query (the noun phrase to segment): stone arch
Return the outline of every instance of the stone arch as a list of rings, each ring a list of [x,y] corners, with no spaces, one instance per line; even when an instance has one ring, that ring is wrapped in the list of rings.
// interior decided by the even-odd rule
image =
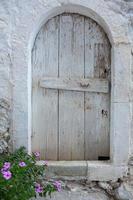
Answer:
[[[98,167],[92,163],[89,167],[90,172],[92,180],[101,179],[101,172],[99,176],[98,171],[102,170],[102,178],[109,179],[108,174],[112,177],[118,177],[125,173],[128,159],[129,149],[130,125],[130,105],[129,101],[130,89],[130,62],[131,48],[128,36],[128,21],[125,15],[112,11],[108,5],[108,1],[101,0],[99,4],[99,0],[94,1],[70,0],[64,0],[56,1],[50,0],[44,3],[43,0],[38,1],[33,0],[32,3],[28,3],[27,10],[23,9],[24,1],[20,2],[19,11],[17,14],[21,23],[17,23],[12,32],[12,38],[14,62],[13,63],[14,83],[15,87],[13,87],[13,119],[14,141],[14,148],[24,145],[30,150],[30,139],[31,135],[30,131],[31,127],[31,60],[30,62],[31,52],[35,37],[40,28],[41,24],[45,22],[48,18],[53,16],[60,12],[66,11],[77,12],[81,14],[89,16],[100,24],[108,35],[112,46],[112,100],[111,108],[112,112],[111,131],[112,138],[111,139],[111,164]],[[123,140],[125,144],[125,148],[123,148]],[[118,166],[123,166],[124,163],[125,169]],[[123,120],[127,118],[126,124]],[[105,173],[105,168],[109,171]],[[112,176],[110,172],[114,172]],[[113,139],[115,134],[115,140]]]
[[[110,90],[108,87],[108,82],[110,85],[111,51],[111,46],[107,35],[99,24],[90,18],[83,15],[65,12],[50,19],[44,24],[42,26],[37,35],[32,52],[32,119],[32,149],[41,151],[42,158],[46,156],[46,159],[73,159],[91,159],[89,160],[99,159],[103,156],[109,159],[109,143],[110,133],[109,129],[110,119]],[[67,88],[55,88],[54,93],[44,87],[38,86],[38,82],[41,82],[42,77],[58,77],[58,81],[62,79],[62,72],[64,77],[72,79],[74,82],[74,77],[81,81],[80,78],[84,76],[84,81],[90,81],[89,77],[95,81],[93,82],[100,81],[102,78],[106,83],[107,91],[100,91],[97,87],[91,92],[87,86],[88,92],[83,91],[81,87],[77,88],[81,95],[82,96],[77,96],[77,89],[72,88],[73,83],[69,89]],[[72,104],[71,109],[75,112],[71,112],[68,105],[61,106],[65,99]],[[61,95],[57,93],[62,91],[65,96],[61,104],[55,101],[61,102]],[[59,114],[63,116],[65,121],[69,121],[67,125],[59,118]],[[78,141],[70,143],[70,137],[73,137]],[[47,105],[50,111],[42,112],[47,107],[42,105]],[[97,128],[91,124],[97,120]],[[78,117],[76,116],[82,116],[79,123],[77,125]],[[74,107],[79,104],[84,106],[82,108]],[[107,116],[99,114],[104,111],[105,111]],[[53,116],[48,114],[54,110]],[[68,50],[65,53],[64,44]],[[88,106],[93,108],[87,111]],[[57,103],[52,108],[53,102]],[[56,82],[51,85],[52,88],[56,83]],[[66,85],[70,85],[70,80]],[[77,149],[81,149],[79,154]],[[65,60],[71,60],[70,63]],[[49,93],[48,97],[45,91]],[[77,112],[78,115],[72,115]],[[44,128],[40,130],[39,126]],[[62,149],[62,146],[63,142],[65,143]],[[49,118],[48,123],[45,121]],[[83,94],[87,96],[83,98]],[[52,146],[52,150],[50,150],[50,146]],[[64,141],[64,136],[67,139]],[[36,124],[37,118],[39,120]],[[50,102],[51,99],[55,99]],[[54,120],[55,124],[52,123]],[[67,73],[68,70],[70,74]],[[103,143],[105,144],[103,148]]]
[[[115,38],[113,38],[113,36],[111,28],[104,18],[98,13],[93,9],[92,8],[81,5],[68,3],[67,4],[55,7],[51,9],[46,13],[39,17],[34,26],[34,30],[31,34],[29,44],[29,66],[28,71],[29,71],[28,75],[29,83],[28,87],[29,89],[29,93],[31,93],[31,59],[30,61],[32,48],[33,47],[36,36],[42,26],[50,19],[56,16],[65,12],[73,13],[77,13],[78,14],[83,15],[90,18],[95,21],[102,27],[104,31],[108,36],[109,40],[111,44],[111,45],[115,42]],[[31,129],[31,118],[29,115],[29,133]],[[31,112],[31,106],[29,103],[29,112]],[[31,99],[30,94],[29,97],[30,101],[27,102],[31,102]],[[30,141],[30,145],[31,147],[31,143]]]

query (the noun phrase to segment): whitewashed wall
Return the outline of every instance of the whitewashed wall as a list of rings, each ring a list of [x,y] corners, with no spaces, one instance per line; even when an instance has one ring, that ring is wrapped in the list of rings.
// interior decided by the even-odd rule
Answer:
[[[0,99],[4,99],[11,106],[12,110],[12,115],[8,117],[8,121],[10,121],[10,130],[9,132],[14,134],[13,141],[15,147],[26,144],[28,148],[28,136],[29,129],[28,122],[29,117],[27,110],[31,108],[28,108],[28,101],[30,101],[30,96],[28,96],[28,92],[30,89],[30,69],[28,69],[30,53],[30,48],[32,45],[36,34],[43,19],[40,19],[40,16],[45,16],[45,12],[56,6],[60,7],[71,2],[71,4],[77,3],[80,5],[84,4],[84,6],[89,4],[96,5],[97,12],[101,12],[101,15],[107,19],[107,20],[112,18],[112,21],[108,21],[112,27],[113,33],[114,38],[120,43],[125,43],[125,31],[130,39],[131,43],[133,43],[133,5],[132,1],[116,0],[100,0],[98,4],[96,0],[87,0],[83,1],[77,0],[31,0],[10,0],[6,1],[2,0],[0,2]],[[131,142],[130,151],[133,155],[133,128],[132,130],[131,137]],[[102,5],[103,9],[99,11],[99,4]],[[131,55],[132,63],[133,63],[133,52]],[[131,106],[132,104],[133,98],[131,94]],[[102,27],[106,30],[109,27]],[[19,78],[17,74],[22,74]],[[132,75],[133,73],[133,64],[132,65]],[[106,12],[109,8],[110,12]],[[119,21],[120,26],[117,25]],[[109,36],[110,40],[111,38],[110,34]],[[19,136],[19,142],[17,141]],[[20,78],[21,77],[21,80],[17,80]],[[95,13],[91,13],[92,15]],[[132,79],[133,81],[133,74]],[[101,23],[102,26],[102,20]],[[131,111],[132,114],[132,108]]]

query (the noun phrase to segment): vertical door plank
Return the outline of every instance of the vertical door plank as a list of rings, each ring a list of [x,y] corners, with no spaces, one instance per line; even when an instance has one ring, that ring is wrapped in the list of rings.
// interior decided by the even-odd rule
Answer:
[[[109,133],[110,129],[109,131],[110,125],[110,108],[109,110],[110,102],[110,95],[108,94],[100,94],[99,99],[99,113],[98,111],[99,116],[97,126],[99,131],[97,132],[99,132],[98,141],[99,141],[98,145],[97,149],[98,147],[99,155],[97,156],[102,156],[109,157],[110,151],[110,140]]]
[[[102,156],[109,157],[110,153],[110,134],[109,136],[110,130],[110,90],[108,94],[104,94],[102,92],[99,99],[100,102],[99,111],[99,148],[98,146],[99,152],[99,156]],[[110,72],[110,68],[111,64],[110,61],[111,56],[110,53],[111,51],[109,42],[107,42],[106,38],[103,38],[102,44],[100,45],[99,46],[99,58],[96,59],[99,59],[99,78],[104,78],[109,80],[110,81],[111,76]],[[105,145],[102,145],[103,144]]]
[[[99,112],[98,114],[99,106],[99,100],[100,94],[94,93],[87,93],[86,91],[85,96],[85,159],[88,160],[97,160],[99,152],[98,151],[98,146],[99,140],[98,142],[99,136],[99,132],[98,128],[99,128],[98,124],[99,120]]]
[[[97,160],[99,156],[109,156],[109,116],[110,116],[109,109],[109,99],[110,95],[108,94],[96,93],[91,93],[85,92],[85,159],[88,160]],[[91,77],[91,78],[95,77],[100,78],[108,78],[107,76],[110,66],[109,54],[108,53],[110,50],[110,46],[106,36],[104,32],[100,26],[92,20],[88,18],[85,18],[85,76],[86,78]],[[104,113],[109,113],[105,116],[106,114]]]
[[[33,58],[34,56],[33,64],[34,68],[33,69],[33,80],[35,83],[33,89],[33,93],[32,100],[33,98],[32,106],[33,114],[32,112],[33,120],[32,122],[33,126],[32,149],[34,151],[39,150],[41,153],[41,158],[46,159],[53,160],[57,160],[58,144],[58,90],[44,89],[40,88],[38,84],[39,80],[44,76],[49,76],[58,77],[58,44],[59,22],[59,17],[55,17],[47,22],[38,35],[33,52]]]
[[[44,127],[43,126],[42,119],[41,121],[40,117],[42,114],[42,107],[39,105],[41,105],[43,101],[43,97],[42,92],[39,87],[38,83],[40,76],[41,78],[43,64],[42,61],[43,57],[42,53],[40,55],[40,52],[43,52],[44,51],[42,41],[43,36],[43,32],[41,29],[36,39],[32,52],[32,64],[33,68],[32,69],[32,139],[32,151],[40,151],[41,153],[40,145],[40,141],[41,133],[40,135],[41,129],[42,131]]]
[[[64,91],[63,90],[59,92],[59,160],[83,160],[84,158],[84,92]],[[60,19],[60,44],[59,77],[79,77],[84,78],[84,17],[74,14],[63,14]]]

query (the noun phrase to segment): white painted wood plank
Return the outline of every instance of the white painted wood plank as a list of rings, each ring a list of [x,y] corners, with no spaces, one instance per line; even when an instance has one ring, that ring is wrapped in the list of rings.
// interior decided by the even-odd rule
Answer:
[[[99,156],[105,157],[109,157],[110,153],[110,94],[110,89],[108,93],[109,94],[102,94],[101,92],[100,98],[101,106],[99,106],[99,141],[99,148],[98,146],[99,152]],[[111,69],[111,60],[110,62],[111,56],[111,48],[109,43],[106,39],[106,37],[105,37],[102,42],[104,43],[101,45],[99,45],[99,70],[99,78],[107,78],[105,79],[110,81],[111,77],[110,71]],[[101,109],[102,107],[102,111]],[[103,144],[105,145],[102,145]]]
[[[96,43],[94,46],[94,77],[95,77],[99,78],[98,77],[107,79],[109,78],[110,80],[110,61],[109,56],[110,58],[109,50],[110,52],[110,46],[103,41],[100,42],[102,43]]]
[[[84,27],[85,31],[85,39],[84,37],[85,43],[85,53],[84,51],[85,55],[85,76],[86,78],[93,77],[94,73],[94,43],[95,39],[94,39],[96,32],[95,34],[95,29],[93,32],[94,21],[91,21],[93,20],[87,18],[86,16],[85,18],[85,23],[84,21],[85,25],[84,23],[85,29]]]
[[[101,94],[93,93],[85,93],[85,159],[88,160],[97,160],[99,152],[98,153],[98,149],[99,145],[98,144],[99,132],[97,124],[99,123],[98,108],[99,110],[99,98]]]
[[[59,160],[83,160],[84,158],[84,92],[66,91],[61,90],[59,93]],[[59,71],[60,77],[73,78],[83,78],[84,76],[84,21],[84,17],[78,15],[72,14],[65,14],[61,16],[60,25],[60,60],[59,64],[60,68]]]
[[[106,78],[106,76],[108,72],[110,69],[110,50],[111,48],[107,36],[102,28],[95,22],[92,19],[85,17],[85,76],[86,78],[96,76],[94,77],[99,77]],[[98,54],[98,60],[95,59],[95,55],[96,57]],[[104,72],[105,68],[107,73]],[[100,67],[99,65],[100,63]]]
[[[110,150],[109,143],[110,139],[109,138],[109,121],[110,117],[109,106],[109,95],[107,95],[99,93],[86,93],[85,96],[85,134],[86,132],[85,139],[85,147],[86,151],[85,156],[86,160],[97,160],[99,156],[109,156],[109,148]]]
[[[34,84],[33,91],[32,113],[33,119],[32,123],[33,127],[32,148],[33,151],[39,150],[41,153],[41,159],[57,160],[58,154],[57,156],[58,150],[58,90],[51,90],[38,87],[38,82],[42,76],[49,76],[58,77],[58,47],[59,17],[56,17],[50,20],[49,20],[47,24],[43,27],[38,35],[36,40],[35,45],[33,56],[33,80]]]
[[[97,118],[99,119],[97,125],[98,128],[97,129],[98,144],[97,146],[99,154],[98,156],[106,157],[109,156],[110,146],[109,144],[110,140],[109,130],[110,126],[110,114],[109,110],[110,104],[110,90],[108,94],[109,95],[104,94],[100,94],[98,108],[99,117]],[[109,44],[106,43],[106,39],[102,38],[101,41],[101,43],[96,44],[97,48],[97,52],[94,57],[96,65],[95,65],[98,69],[99,67],[99,78],[105,78],[109,80],[110,78],[109,69],[110,71],[110,60],[108,52],[109,52],[110,48]],[[93,75],[96,77],[97,76],[97,72]],[[102,145],[103,144],[105,145]]]
[[[85,159],[88,160],[97,160],[99,156],[109,156],[109,114],[110,116],[109,107],[109,91],[108,89],[108,94],[104,94],[97,92],[99,93],[91,93],[85,92],[85,150]],[[103,78],[110,81],[108,74],[110,67],[110,62],[109,58],[110,46],[108,42],[107,38],[101,27],[91,20],[87,20],[89,19],[87,17],[85,20],[85,76],[86,78],[90,77],[94,79],[96,78],[100,80],[100,78]],[[108,116],[106,117],[102,115],[102,110],[104,113],[108,113]]]
[[[110,133],[109,135],[110,129],[110,95],[105,94],[101,94],[99,100],[99,118],[97,126],[98,126],[99,131],[98,144],[99,156],[108,157],[110,154]]]
[[[42,41],[42,40],[37,37],[36,39],[32,53],[32,83],[35,83],[33,84],[32,85],[32,138],[31,136],[32,142],[32,151],[41,151],[40,146],[40,130],[43,130],[44,127],[43,126],[42,120],[39,120],[40,116],[41,114],[42,116],[41,110],[42,112],[42,107],[39,105],[42,103],[43,99],[42,92],[42,88],[40,91],[38,85],[38,83],[37,85],[39,79],[41,76],[41,70],[42,54],[39,53],[43,51],[43,45],[41,45]],[[42,39],[43,35],[43,33],[42,29],[39,33],[39,34]],[[38,46],[40,50],[39,52],[38,50]],[[42,152],[41,155],[42,157]]]
[[[109,87],[108,80],[104,79],[100,79],[92,78],[83,79],[79,78],[80,79],[61,78],[45,77],[40,82],[40,87],[54,89],[58,89],[74,91],[78,91],[95,92],[108,93],[109,91]]]

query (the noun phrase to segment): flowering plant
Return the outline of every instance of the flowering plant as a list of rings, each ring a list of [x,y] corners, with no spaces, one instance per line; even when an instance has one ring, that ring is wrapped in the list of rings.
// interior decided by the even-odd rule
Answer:
[[[50,196],[52,192],[61,190],[61,184],[59,181],[49,182],[44,182],[42,177],[44,177],[45,168],[47,167],[47,161],[44,161],[44,165],[40,166],[36,165],[36,160],[38,160],[40,156],[39,152],[36,152],[32,155],[28,155],[24,147],[22,147],[12,154],[6,155],[4,155],[0,157],[0,200],[28,200],[33,197],[36,197],[37,195],[45,197],[48,193]]]

